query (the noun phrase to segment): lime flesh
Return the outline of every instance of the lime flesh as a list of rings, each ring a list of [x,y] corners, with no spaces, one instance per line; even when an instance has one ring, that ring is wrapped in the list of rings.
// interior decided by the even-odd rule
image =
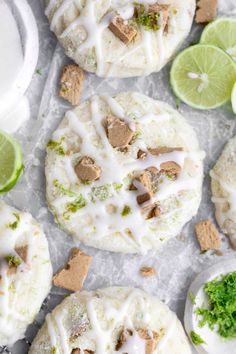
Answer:
[[[171,85],[177,97],[187,104],[195,108],[202,109],[210,109],[218,107],[226,103],[230,99],[233,86],[236,80],[236,65],[229,55],[222,50],[214,46],[200,44],[188,48],[180,53],[175,59],[172,66],[170,75]]]
[[[8,191],[15,185],[23,170],[22,153],[20,145],[9,135],[2,131],[0,131],[0,194]]]
[[[206,26],[202,34],[200,41],[201,44],[208,44],[216,46],[222,49],[226,52],[236,61],[236,18],[219,18]]]
[[[236,114],[236,81],[235,84],[234,84],[231,96],[232,108],[234,113]]]

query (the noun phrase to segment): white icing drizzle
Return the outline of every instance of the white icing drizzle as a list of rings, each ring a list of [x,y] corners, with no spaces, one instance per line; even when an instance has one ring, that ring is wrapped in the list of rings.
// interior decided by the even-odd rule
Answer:
[[[116,351],[117,354],[121,354],[125,353],[132,354],[137,354],[137,353],[141,354],[145,354],[146,345],[145,340],[140,337],[137,331],[133,330],[132,331],[132,336],[129,336],[127,340],[119,351]]]
[[[134,289],[121,304],[117,309],[111,304],[109,299],[102,298],[102,303],[104,313],[104,317],[100,318],[101,314],[99,311],[99,318],[97,308],[99,300],[99,295],[98,297],[91,295],[86,304],[87,313],[90,325],[86,333],[86,337],[93,342],[96,354],[103,354],[111,350],[110,345],[115,332],[119,329],[123,327],[132,331],[132,336],[129,336],[120,350],[116,351],[111,351],[115,354],[123,354],[124,352],[130,354],[145,354],[145,350],[146,344],[145,340],[140,337],[133,322],[131,312],[131,307],[134,307],[134,314],[135,312],[135,303],[138,302],[139,310],[143,315],[143,328],[148,330],[152,337],[152,331],[149,327],[150,316],[146,309],[146,302],[139,290]],[[69,336],[63,324],[67,315],[66,309],[62,310],[62,309],[55,314],[47,314],[46,321],[51,347],[59,348],[59,351],[63,354],[71,354],[71,349],[68,340]],[[157,348],[158,352],[164,350],[177,325],[177,320],[176,315],[171,313],[170,315],[170,319],[165,327],[165,331],[158,344]],[[82,352],[88,348],[79,348]],[[60,342],[60,346],[58,346],[58,339]]]
[[[173,333],[176,327],[177,323],[177,319],[175,314],[173,314],[170,322],[167,327],[167,331],[166,329],[164,336],[161,339],[158,344],[158,351],[160,351],[164,349],[165,348],[168,341],[173,335]]]
[[[111,63],[109,68],[105,68],[105,59],[103,53],[103,33],[108,27],[110,23],[116,14],[114,11],[110,11],[99,21],[97,20],[95,11],[96,1],[92,0],[86,0],[84,8],[80,5],[80,1],[76,0],[76,4],[80,11],[80,13],[76,19],[58,36],[62,39],[69,35],[70,32],[79,26],[84,28],[87,36],[83,43],[79,46],[78,51],[95,48],[97,64],[96,74],[100,76],[107,76],[112,75],[113,69],[115,65],[120,63],[123,59],[132,54],[138,49],[143,48],[147,62],[147,74],[153,69],[148,67],[148,65],[154,66],[155,64],[152,59],[153,57],[153,49],[152,38],[155,34],[157,41],[157,45],[159,56],[159,63],[163,62],[164,54],[162,19],[160,19],[160,29],[153,33],[142,28],[142,38],[139,44],[134,43],[129,50],[122,42],[124,54],[119,57],[115,62]],[[58,21],[65,11],[75,0],[64,0],[59,7],[54,13],[51,20],[51,29],[54,30]],[[134,4],[127,4],[116,9],[119,14],[126,20],[130,19],[133,15],[134,11]],[[48,17],[56,5],[55,0],[50,0],[45,12]],[[156,0],[140,0],[135,2],[137,3],[146,5],[151,5],[156,3]]]
[[[14,285],[15,289],[14,293],[10,293],[11,278],[12,276],[7,274],[9,268],[7,262],[5,261],[5,257],[10,255],[19,257],[15,250],[17,243],[23,238],[27,240],[28,250],[28,258],[27,263],[31,264],[32,256],[32,234],[28,232],[30,225],[31,217],[29,214],[21,213],[3,203],[0,203],[0,279],[0,332],[7,334],[12,321],[7,321],[10,317],[14,319],[20,319],[24,316],[20,314],[14,306],[17,294],[17,287],[19,286],[20,278],[16,276],[21,272],[29,271],[28,266],[22,261],[18,267],[14,276]],[[16,229],[10,229],[9,224],[16,222],[16,218],[15,213],[20,216]],[[10,303],[10,294],[12,295],[11,304]]]
[[[145,341],[139,337],[129,316],[128,311],[131,305],[135,300],[136,297],[139,292],[134,290],[127,298],[119,308],[117,311],[115,308],[109,308],[109,304],[106,305],[105,315],[108,321],[110,318],[109,324],[109,328],[103,329],[100,322],[97,317],[96,311],[94,307],[94,299],[89,300],[87,304],[87,312],[91,327],[92,327],[90,335],[94,339],[96,348],[96,354],[104,354],[108,345],[111,341],[112,335],[115,329],[119,327],[120,325],[125,324],[126,328],[133,330],[134,334],[132,339],[130,339],[126,345],[126,350],[130,354],[136,354],[135,349],[140,349],[139,354],[145,354]],[[121,353],[121,351],[116,351],[113,353]],[[124,351],[122,349],[122,354]]]
[[[102,176],[99,181],[94,182],[93,187],[99,187],[108,184],[123,184],[125,178],[129,175],[133,175],[134,171],[139,172],[151,166],[154,166],[159,169],[161,164],[168,161],[172,161],[178,164],[181,168],[181,172],[175,181],[166,178],[159,186],[158,190],[154,197],[147,203],[142,206],[147,206],[152,203],[164,200],[173,195],[178,195],[179,191],[194,189],[196,186],[196,180],[184,171],[184,166],[186,158],[196,161],[204,157],[202,152],[197,152],[175,151],[157,156],[148,154],[145,160],[134,159],[121,160],[118,152],[109,143],[103,124],[106,115],[101,113],[99,97],[94,96],[91,101],[91,119],[83,123],[76,114],[71,111],[66,114],[70,129],[79,136],[81,140],[80,149],[80,156],[91,156],[101,168],[102,166]],[[143,237],[149,233],[150,221],[145,221],[136,199],[138,195],[145,191],[140,184],[136,191],[130,191],[123,188],[118,191],[111,187],[112,195],[105,201],[96,200],[96,203],[88,202],[86,206],[74,213],[71,213],[69,223],[76,230],[78,214],[83,225],[83,233],[87,234],[91,234],[98,239],[102,238],[111,233],[119,231],[123,238],[136,246],[138,250],[145,252],[145,246],[143,242]],[[116,116],[127,121],[135,131],[134,121],[126,117],[124,110],[115,99],[105,96],[100,99],[105,101],[112,113]],[[67,176],[69,181],[78,181],[73,166],[73,156],[65,156],[63,164],[65,164]],[[148,114],[140,118],[140,121],[149,123],[153,120],[159,120],[163,122],[170,120],[170,115],[161,113],[160,115]],[[64,205],[72,201],[71,197],[64,195],[53,200],[52,205],[58,210]],[[86,200],[90,200],[91,186],[83,186],[82,193]],[[147,152],[147,145],[142,141],[138,140],[132,145]],[[124,206],[129,206],[131,213],[122,218],[122,213]],[[102,147],[99,148],[90,143],[94,140],[94,137],[98,138]],[[112,205],[116,209],[114,213],[108,213],[108,208]],[[132,233],[132,238],[127,231]],[[89,224],[87,221],[89,217]]]

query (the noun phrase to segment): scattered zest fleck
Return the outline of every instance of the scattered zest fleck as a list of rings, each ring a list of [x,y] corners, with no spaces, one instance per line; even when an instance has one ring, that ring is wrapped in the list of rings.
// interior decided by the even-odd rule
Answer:
[[[196,332],[192,331],[190,333],[191,341],[192,339],[193,344],[197,346],[197,345],[204,344],[205,342]]]
[[[53,185],[57,188],[58,188],[61,193],[69,196],[72,197],[76,196],[76,193],[75,193],[68,189],[63,186],[63,184],[62,184],[57,180],[59,179],[55,179],[53,182]]]
[[[8,226],[10,228],[13,230],[15,230],[18,226],[20,219],[20,215],[21,214],[17,213],[12,214],[14,215],[16,219],[17,220],[12,223],[9,223]]]
[[[189,300],[193,303],[191,304],[196,304],[196,296],[191,292],[189,292],[188,295]]]
[[[127,216],[132,213],[131,208],[127,205],[125,205],[121,213],[121,214],[123,217]]]
[[[56,152],[60,155],[64,156],[65,155],[65,151],[61,144],[63,139],[60,140],[62,141],[57,142],[59,141],[49,140],[49,141],[47,145],[47,146],[50,150],[54,150]]]
[[[75,213],[80,209],[85,207],[86,205],[87,204],[85,199],[82,194],[80,194],[77,199],[73,202],[67,204],[66,207],[66,212],[64,213],[64,217],[65,219],[69,219],[69,217],[68,213]]]
[[[37,69],[36,72],[38,75],[42,75],[42,70],[41,69]]]
[[[50,354],[56,354],[57,353],[57,349],[54,345],[51,349]]]
[[[145,7],[144,5],[140,5],[140,13],[136,19],[137,24],[141,25],[142,26],[147,30],[152,30],[156,31],[160,29],[160,27],[158,23],[160,16],[160,14],[155,12],[147,12],[145,11]]]
[[[12,266],[18,267],[19,266],[21,262],[20,258],[17,257],[13,255],[7,255],[6,258],[5,258],[10,268]]]
[[[151,267],[147,267],[145,266],[141,268],[140,271],[141,275],[145,277],[151,277],[156,275],[156,271],[155,268]]]

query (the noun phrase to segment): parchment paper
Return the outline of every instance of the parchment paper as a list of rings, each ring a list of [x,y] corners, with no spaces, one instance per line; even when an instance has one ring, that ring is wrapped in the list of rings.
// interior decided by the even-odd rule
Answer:
[[[181,103],[178,111],[184,115],[197,132],[202,149],[206,151],[207,156],[205,160],[205,175],[202,201],[198,214],[191,222],[186,225],[180,235],[166,243],[159,252],[150,252],[145,256],[115,254],[98,250],[81,245],[82,249],[93,256],[93,264],[84,285],[84,289],[92,289],[114,285],[139,287],[150,293],[155,294],[175,311],[182,322],[185,301],[188,288],[197,273],[209,266],[233,255],[226,236],[222,235],[222,247],[224,254],[222,258],[210,252],[201,254],[193,232],[193,225],[199,220],[207,218],[214,218],[214,208],[211,199],[209,172],[221,152],[224,145],[236,132],[236,121],[229,104],[219,109],[210,111],[203,111],[195,110]],[[53,266],[55,271],[64,264],[72,247],[76,247],[71,237],[59,229],[47,207],[45,197],[45,181],[44,170],[45,146],[51,134],[58,125],[64,114],[71,106],[57,96],[59,75],[63,65],[69,61],[65,56],[62,48],[58,45],[54,35],[50,32],[48,23],[44,13],[43,3],[38,0],[29,0],[37,20],[40,34],[40,55],[37,70],[27,94],[31,105],[31,120],[26,123],[16,135],[23,147],[25,169],[24,174],[17,186],[2,199],[18,208],[29,211],[42,225],[48,238]],[[169,82],[169,75],[170,63],[160,73],[141,78],[117,80],[112,79],[102,80],[91,74],[86,74],[86,80],[82,98],[84,100],[94,94],[112,94],[126,90],[138,91],[157,99],[164,100],[176,108],[176,99],[171,92]],[[34,323],[27,329],[26,340],[20,341],[9,351],[14,354],[26,354],[28,350],[28,341],[31,342],[44,320],[45,316],[55,305],[63,300],[66,291],[53,287]],[[236,14],[236,5],[235,0],[220,0],[220,13],[229,15]],[[158,276],[146,279],[139,276],[139,270],[142,265],[154,266],[158,272]],[[197,42],[203,27],[195,25],[184,46]],[[1,353],[8,353],[3,348]]]

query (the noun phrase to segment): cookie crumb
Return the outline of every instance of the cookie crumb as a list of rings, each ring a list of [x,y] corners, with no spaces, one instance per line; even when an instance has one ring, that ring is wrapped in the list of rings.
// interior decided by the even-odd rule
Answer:
[[[119,351],[125,343],[127,341],[128,337],[132,336],[133,335],[133,331],[129,329],[122,329],[122,330],[119,335],[115,349],[117,350],[115,351]]]
[[[147,153],[144,151],[140,149],[139,151],[138,149],[137,158],[138,159],[144,160],[147,156]]]
[[[152,155],[159,156],[163,154],[171,153],[172,152],[183,151],[183,148],[179,147],[170,147],[162,146],[164,147],[150,148],[148,150]]]
[[[153,194],[152,187],[152,183],[151,176],[149,171],[146,170],[139,175],[140,176],[135,177],[131,186],[131,190],[137,190],[141,193],[137,196],[137,203],[140,205],[147,202],[148,201],[152,198]]]
[[[16,252],[23,261],[25,263],[27,263],[28,253],[28,245],[24,245],[26,246],[20,246],[15,248],[15,250]]]
[[[215,250],[214,254],[218,256],[222,256],[225,254],[220,250]]]
[[[140,269],[140,274],[144,277],[151,277],[156,275],[157,273],[155,268],[151,267],[149,267],[145,266]]]
[[[84,182],[91,182],[95,181],[99,179],[101,175],[101,168],[97,165],[93,159],[87,156],[84,156],[78,163],[75,167],[75,172],[78,178]]]
[[[138,332],[139,336],[143,339],[144,339],[146,344],[145,347],[145,354],[153,354],[157,347],[158,341],[160,337],[158,333],[154,331],[150,331],[146,329],[139,329]]]
[[[221,244],[220,237],[219,233],[212,221],[208,219],[209,220],[204,220],[200,222],[195,225],[195,233],[201,249],[201,251],[206,251],[211,249],[214,250],[219,250]]]
[[[145,329],[140,329],[136,331],[138,335],[141,339],[145,340],[145,354],[153,354],[157,347],[157,344],[160,337],[158,333],[157,332]],[[118,351],[123,347],[125,343],[129,341],[129,338],[133,336],[134,334],[133,330],[127,329],[122,329],[118,338],[115,350]]]
[[[196,15],[195,19],[196,23],[208,23],[212,21],[216,18],[217,14],[218,1],[216,0],[199,0],[197,3],[197,8]]]
[[[165,172],[166,173],[171,175],[176,176],[181,172],[181,166],[176,163],[172,161],[168,161],[168,162],[161,163],[160,168],[161,166],[161,171]]]
[[[78,348],[72,350],[71,354],[81,354],[81,350]],[[83,350],[82,353],[85,354],[95,354],[95,352],[91,350]]]
[[[81,91],[82,93],[84,79],[85,77],[84,72],[78,65],[74,64],[69,64],[71,65],[68,65],[63,68],[61,77],[60,82],[60,87],[59,96],[70,102],[73,105],[79,105],[80,101]]]
[[[153,203],[146,206],[142,207],[141,211],[144,216],[145,219],[148,220],[152,218],[160,216],[161,212],[161,210],[160,206],[154,203]]]
[[[129,124],[124,121],[116,117],[110,115],[106,118],[107,128],[107,133],[108,139],[113,148],[123,148],[127,146],[132,140],[135,132],[134,131],[130,129]]]
[[[123,43],[128,44],[133,41],[136,35],[137,35],[137,31],[134,26],[132,26],[125,22],[123,18],[120,16],[116,16],[113,20],[109,25],[109,27],[108,27],[113,34],[120,39]]]
[[[53,284],[59,287],[76,292],[76,291],[80,291],[82,287],[92,261],[92,257],[83,252],[78,248],[73,249],[69,260],[65,267],[58,272],[53,278]]]

